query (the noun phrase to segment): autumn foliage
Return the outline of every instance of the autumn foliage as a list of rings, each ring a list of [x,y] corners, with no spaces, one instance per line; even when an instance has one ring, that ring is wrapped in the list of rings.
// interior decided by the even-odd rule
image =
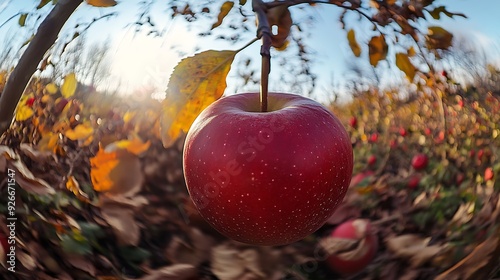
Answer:
[[[346,276],[350,279],[399,279],[404,276],[410,279],[456,279],[457,275],[466,275],[466,279],[485,279],[495,268],[500,255],[500,232],[499,175],[500,100],[498,94],[474,89],[464,90],[436,76],[421,75],[417,89],[404,96],[395,91],[373,88],[356,94],[352,102],[342,105],[334,104],[330,107],[343,121],[351,137],[355,155],[355,179],[343,204],[322,229],[302,241],[284,247],[252,247],[226,239],[216,232],[197,214],[187,194],[181,168],[183,137],[178,137],[165,149],[160,132],[160,102],[154,99],[130,100],[96,92],[91,88],[81,84],[70,73],[60,85],[41,79],[33,80],[18,106],[15,122],[1,140],[0,175],[9,168],[16,171],[17,188],[18,246],[19,273],[33,274],[42,279],[118,279],[122,277],[148,279],[260,279],[332,279],[339,276],[327,266],[322,243],[336,226],[347,220],[361,218],[370,220],[379,245],[374,260],[358,274]],[[412,168],[413,155],[426,155],[428,163],[420,168]],[[1,207],[2,221],[6,216],[6,209]],[[7,74],[3,72],[0,90]],[[16,279],[13,273],[5,279]],[[2,223],[0,231],[7,232]],[[0,186],[4,192],[5,180]]]

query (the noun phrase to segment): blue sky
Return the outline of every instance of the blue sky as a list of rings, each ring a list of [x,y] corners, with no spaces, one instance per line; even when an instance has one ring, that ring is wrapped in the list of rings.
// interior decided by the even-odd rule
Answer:
[[[236,49],[245,43],[234,46],[227,43],[200,39],[196,34],[207,29],[206,21],[192,24],[188,30],[184,21],[177,19],[173,21],[167,16],[158,22],[167,32],[165,38],[154,38],[135,33],[134,28],[126,25],[137,18],[138,11],[134,1],[118,1],[119,5],[111,8],[101,9],[82,5],[71,18],[65,29],[70,31],[76,22],[87,22],[91,19],[112,11],[118,11],[120,15],[108,21],[100,21],[89,29],[87,37],[94,41],[109,41],[112,73],[121,83],[125,91],[132,91],[151,83],[163,92],[173,68],[181,58],[173,47],[183,51],[183,55],[193,55],[197,46],[199,50],[212,49]],[[345,37],[346,32],[341,29],[338,20],[339,9],[331,5],[321,5],[307,10],[315,15],[316,21],[308,43],[316,55],[313,71],[319,76],[318,91],[327,88],[331,85],[331,77],[340,78],[346,73],[349,64],[355,59],[350,50]],[[436,23],[458,36],[465,36],[497,53],[492,54],[497,60],[500,43],[500,19],[498,15],[500,0],[436,0],[434,6],[446,5],[448,11],[464,13],[469,18],[456,17],[452,19],[445,17]],[[31,12],[39,1],[31,0],[0,0],[0,25],[19,11]],[[14,33],[17,41],[25,40],[31,34],[32,30],[17,28],[18,17],[0,28],[0,39],[2,43]],[[255,44],[240,55],[257,57],[259,52],[259,44]],[[228,92],[235,91],[231,82],[236,75],[236,63],[230,74]],[[275,64],[272,69],[271,80],[278,79],[280,68]],[[280,90],[280,84],[270,83],[271,90]],[[158,6],[158,12],[164,11],[164,7]],[[350,20],[349,25],[356,26],[356,22]],[[50,10],[50,4],[43,9]],[[254,34],[248,34],[249,38]]]

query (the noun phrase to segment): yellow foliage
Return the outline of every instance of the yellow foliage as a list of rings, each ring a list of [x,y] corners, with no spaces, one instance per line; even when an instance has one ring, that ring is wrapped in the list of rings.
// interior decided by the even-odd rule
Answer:
[[[192,123],[202,110],[216,100],[221,97],[226,87],[226,78],[237,51],[206,51],[182,60],[175,68],[169,82],[166,99],[162,103],[163,109],[160,126],[161,130],[162,140],[165,147],[170,146],[182,132],[187,132]]]
[[[49,94],[53,94],[57,93],[58,89],[56,85],[54,83],[51,83],[47,84],[45,88],[46,90]]]
[[[92,135],[93,133],[93,129],[91,125],[86,123],[77,125],[74,129],[67,130],[65,133],[65,136],[72,140],[81,140],[86,139]]]
[[[78,82],[77,83],[76,75],[73,73],[69,73],[71,74],[66,75],[64,79],[64,81],[61,87],[61,94],[66,98],[73,96],[76,90]]]

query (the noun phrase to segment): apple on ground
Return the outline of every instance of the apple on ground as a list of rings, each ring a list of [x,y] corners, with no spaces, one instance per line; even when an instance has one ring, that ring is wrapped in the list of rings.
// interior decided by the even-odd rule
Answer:
[[[484,178],[486,181],[491,180],[494,178],[494,173],[492,168],[491,167],[487,167],[489,168],[486,168],[484,174]]]
[[[375,174],[373,171],[369,170],[359,173],[352,177],[350,185],[351,187],[355,187],[366,179]]]
[[[372,229],[370,221],[363,219],[357,219],[344,222],[334,229],[329,238],[322,241],[321,245],[329,256],[326,261],[330,268],[340,274],[345,276],[354,274],[360,272],[372,261],[376,254],[378,249],[378,240]]]
[[[415,189],[419,186],[420,182],[420,177],[416,175],[415,175],[411,177],[410,178],[407,183],[407,187],[411,189]]]
[[[370,155],[367,161],[367,162],[369,166],[373,166],[377,161],[377,157],[374,155]]]
[[[330,218],[346,194],[351,178],[353,166],[353,156],[350,138],[339,120],[326,108],[313,100],[293,94],[268,93],[268,112],[260,112],[259,93],[246,93],[225,97],[208,106],[195,120],[186,137],[183,156],[183,166],[187,187],[194,204],[203,218],[220,233],[234,240],[255,245],[284,245],[300,240],[317,230]]]
[[[426,168],[428,164],[428,159],[427,155],[423,154],[418,154],[414,156],[411,161],[411,164],[414,169],[418,171],[422,170]]]

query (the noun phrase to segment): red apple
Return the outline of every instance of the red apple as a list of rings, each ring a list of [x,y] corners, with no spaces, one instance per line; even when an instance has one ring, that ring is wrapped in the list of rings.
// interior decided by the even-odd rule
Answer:
[[[411,189],[415,189],[419,186],[420,182],[420,177],[418,176],[413,176],[408,180],[407,185],[407,187]]]
[[[493,179],[494,175],[493,169],[490,167],[489,167],[485,169],[484,175],[484,179],[487,181]]]
[[[339,120],[322,105],[305,97],[282,93],[270,93],[268,97],[269,112],[259,112],[259,93],[246,93],[229,96],[216,101],[204,110],[193,123],[186,137],[183,158],[183,166],[187,187],[194,204],[203,218],[223,235],[241,242],[258,245],[280,245],[295,242],[314,232],[328,220],[345,196],[351,178],[353,166],[353,156],[350,138]]]
[[[373,133],[370,135],[369,142],[375,143],[373,142],[376,142],[378,139],[378,133]]]
[[[349,121],[350,126],[354,128],[357,126],[357,118],[354,116],[352,116]]]
[[[402,137],[404,137],[408,134],[407,133],[406,129],[402,128],[401,129],[400,127],[399,132]]]
[[[360,219],[356,219],[345,222],[337,227],[331,234],[329,242],[331,243],[323,246],[326,252],[330,254],[327,260],[328,265],[335,271],[344,276],[354,274],[361,271],[370,263],[377,253],[378,247],[378,241],[377,237],[372,231],[370,222],[368,220]]]
[[[367,162],[369,166],[373,166],[376,163],[377,159],[375,155],[371,155],[368,159]]]
[[[426,168],[428,164],[428,159],[427,155],[423,154],[416,154],[412,159],[411,164],[414,169],[418,171],[418,170],[422,170]]]
[[[355,175],[355,176],[352,177],[350,184],[352,187],[356,186],[361,183],[361,182],[365,180],[365,178],[372,176],[376,173],[372,172],[374,171],[368,170]]]

